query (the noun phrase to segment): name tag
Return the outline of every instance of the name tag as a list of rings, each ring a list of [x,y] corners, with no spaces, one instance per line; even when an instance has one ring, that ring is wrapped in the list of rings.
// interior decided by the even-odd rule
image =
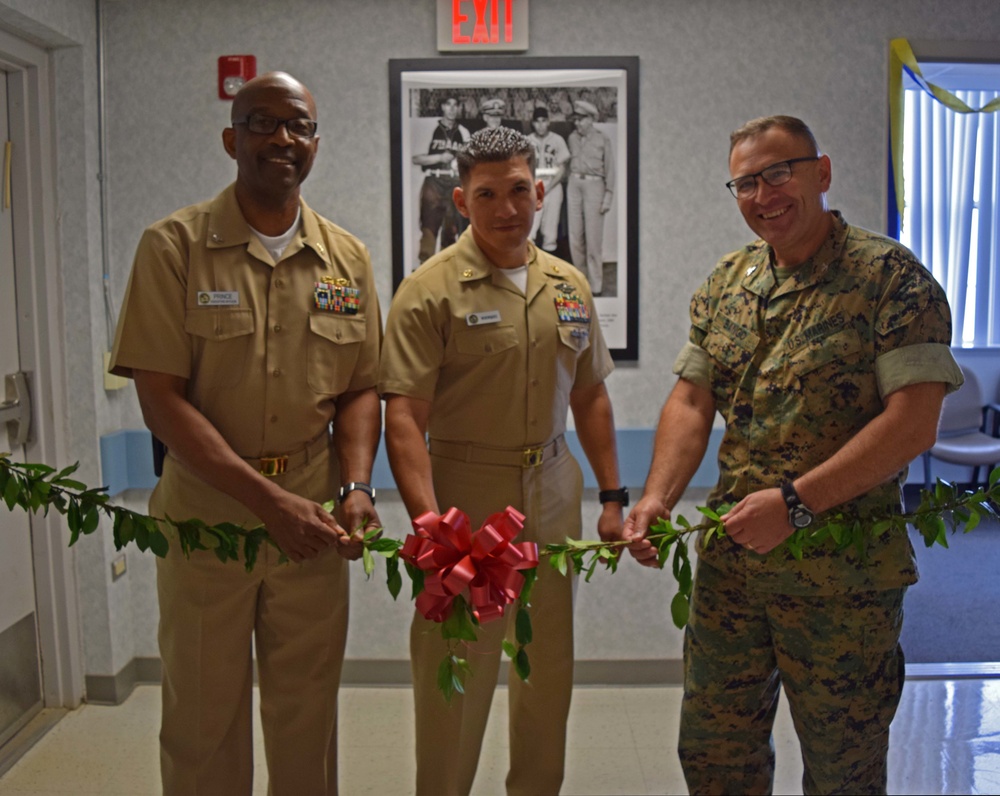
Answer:
[[[239,306],[239,295],[238,291],[199,291],[197,294],[197,301],[200,306]]]
[[[501,321],[501,316],[499,310],[492,310],[490,311],[475,313],[471,313],[466,316],[466,320],[467,326],[474,326],[497,323]]]

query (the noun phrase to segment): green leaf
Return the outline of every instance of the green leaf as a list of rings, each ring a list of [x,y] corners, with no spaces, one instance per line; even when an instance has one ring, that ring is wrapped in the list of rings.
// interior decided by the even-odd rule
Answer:
[[[684,629],[688,623],[690,612],[690,606],[688,600],[684,594],[678,593],[672,599],[670,608],[672,620],[675,626],[680,629]]]
[[[525,606],[529,606],[531,594],[535,583],[537,579],[537,568],[528,568],[530,569],[521,570],[524,580],[519,597],[520,603]]]
[[[86,511],[81,529],[83,534],[88,535],[94,532],[97,528],[99,519],[98,510],[92,506]]]
[[[516,674],[523,681],[527,681],[530,675],[531,669],[527,653],[523,648],[518,650],[513,662]]]
[[[450,702],[456,690],[452,671],[451,656],[447,656],[438,667],[437,678],[438,689],[442,692],[446,701]]]
[[[387,587],[393,599],[396,600],[402,588],[402,579],[399,568],[399,558],[388,558],[386,561]]]
[[[509,640],[505,638],[502,642],[502,648],[507,657],[513,660],[516,656],[517,652],[517,647]]]
[[[375,561],[369,548],[365,547],[362,552],[363,563],[363,567],[366,577],[370,577],[375,568]]]
[[[973,510],[968,512],[968,517],[964,522],[964,532],[967,533],[971,531],[979,525],[981,517],[978,511]]]
[[[3,496],[9,510],[12,511],[14,507],[18,502],[18,498],[21,490],[18,476],[12,475],[10,479],[5,486]]]
[[[523,607],[519,607],[516,614],[515,625],[515,638],[519,645],[523,646],[531,643],[533,636],[532,625],[529,611]]]
[[[158,558],[164,558],[168,554],[169,548],[169,544],[165,535],[158,529],[149,533],[149,548]]]
[[[992,470],[989,476],[988,483],[991,488],[997,485],[1000,481],[1000,465]]]
[[[477,635],[474,623],[464,598],[459,595],[454,599],[452,612],[441,624],[441,632],[444,639],[457,639],[469,641],[477,641]]]
[[[720,515],[710,508],[706,507],[697,507],[698,511],[707,517],[715,521],[720,521]]]
[[[550,565],[564,576],[567,574],[566,552],[560,552],[550,557]]]

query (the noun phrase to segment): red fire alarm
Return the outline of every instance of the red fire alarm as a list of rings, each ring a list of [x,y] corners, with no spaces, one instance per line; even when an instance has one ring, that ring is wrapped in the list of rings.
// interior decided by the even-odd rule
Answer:
[[[256,76],[256,58],[252,55],[228,55],[218,57],[218,90],[220,99],[231,100],[244,83]]]

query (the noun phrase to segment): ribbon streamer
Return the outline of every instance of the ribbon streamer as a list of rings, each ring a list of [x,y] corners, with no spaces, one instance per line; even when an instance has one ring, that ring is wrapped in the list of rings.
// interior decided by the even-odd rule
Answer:
[[[407,535],[399,556],[425,572],[423,591],[416,598],[416,608],[428,620],[441,623],[451,615],[455,597],[467,592],[473,615],[481,624],[503,617],[505,607],[519,597],[525,578],[518,570],[534,568],[538,563],[537,545],[529,542],[514,543],[513,539],[523,530],[524,515],[509,505],[504,511],[491,515],[476,532],[472,532],[468,515],[453,507],[440,516],[428,511],[413,520],[414,534]]]

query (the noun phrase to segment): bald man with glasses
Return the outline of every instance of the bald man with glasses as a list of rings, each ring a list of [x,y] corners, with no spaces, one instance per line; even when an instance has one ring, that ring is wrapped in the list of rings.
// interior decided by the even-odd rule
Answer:
[[[221,563],[210,549],[183,556],[175,539],[166,558],[157,560],[163,693],[160,773],[165,796],[249,796],[253,788],[252,686],[255,677],[250,643],[254,639],[269,789],[271,796],[331,795],[337,792],[337,697],[346,639],[348,604],[347,560],[361,555],[361,534],[379,524],[369,480],[381,426],[380,401],[375,391],[381,335],[380,315],[368,250],[359,240],[311,210],[300,197],[300,186],[311,171],[318,145],[316,106],[308,89],[289,75],[273,72],[248,81],[233,99],[231,125],[222,134],[224,149],[237,163],[236,181],[214,199],[179,210],[146,230],[138,246],[117,332],[111,372],[134,379],[145,423],[169,450],[149,504],[152,517],[266,527],[278,549],[265,544],[251,573],[239,562]],[[321,504],[338,496],[335,515]]]
[[[685,687],[678,752],[691,793],[771,793],[774,771],[773,720],[783,686],[802,748],[804,793],[885,793],[889,727],[902,690],[905,663],[899,645],[904,591],[917,577],[912,548],[906,534],[868,534],[861,549],[840,546],[832,539],[797,558],[784,542],[795,530],[821,526],[831,510],[864,519],[902,510],[901,491],[908,464],[933,444],[943,395],[961,385],[962,375],[950,352],[951,319],[944,293],[928,271],[898,242],[850,225],[826,203],[833,166],[801,119],[778,116],[753,120],[731,134],[729,187],[757,241],[723,258],[692,298],[690,336],[673,366],[678,379],[662,411],[644,494],[627,519],[624,532],[638,561],[654,565],[657,551],[644,536],[656,517],[669,515],[704,456],[717,411],[726,423],[718,459],[720,479],[708,498],[708,506],[734,505],[723,514],[726,536],[707,545],[700,539],[691,615],[685,634]]]

